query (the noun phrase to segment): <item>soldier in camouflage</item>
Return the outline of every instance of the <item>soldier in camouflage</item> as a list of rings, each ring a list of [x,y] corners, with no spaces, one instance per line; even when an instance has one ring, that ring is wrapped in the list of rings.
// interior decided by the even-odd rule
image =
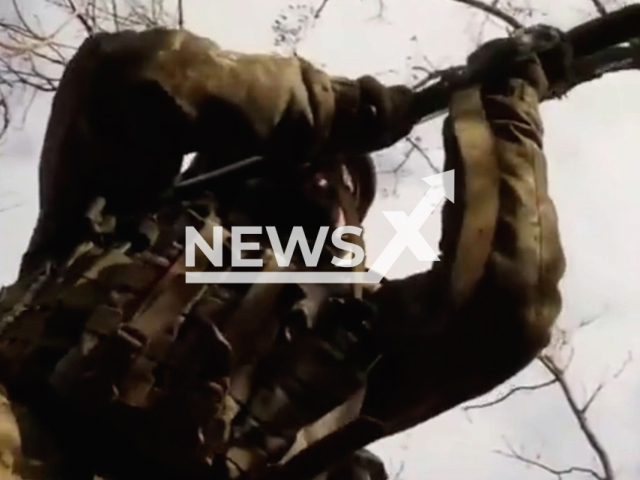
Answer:
[[[313,240],[320,225],[360,224],[372,202],[376,179],[367,153],[388,147],[407,135],[419,120],[412,91],[404,86],[384,86],[370,76],[352,80],[331,77],[302,59],[231,53],[187,31],[158,29],[137,33],[99,34],[85,41],[66,69],[53,103],[40,164],[40,214],[16,283],[2,292],[0,347],[0,479],[183,478],[189,479],[278,478],[278,471],[348,425],[363,426],[343,450],[351,455],[309,474],[320,479],[386,479],[382,463],[360,448],[379,438],[401,432],[494,388],[525,367],[548,342],[550,329],[560,310],[558,284],[565,269],[555,210],[548,191],[538,104],[550,85],[543,66],[535,55],[514,62],[504,75],[454,94],[444,129],[447,170],[456,169],[455,203],[444,206],[440,260],[430,271],[365,289],[343,285],[198,285],[185,283],[184,272],[217,269],[197,252],[193,267],[186,268],[184,229],[190,225],[211,241],[213,226],[275,225],[285,243],[293,225],[301,225]],[[166,194],[179,173],[184,154],[198,153],[183,178],[189,178],[258,154],[266,159],[258,171],[236,175],[180,198]],[[264,237],[256,236],[265,270],[280,270]],[[326,271],[335,252],[322,254],[318,268]],[[303,268],[296,256],[292,268]]]

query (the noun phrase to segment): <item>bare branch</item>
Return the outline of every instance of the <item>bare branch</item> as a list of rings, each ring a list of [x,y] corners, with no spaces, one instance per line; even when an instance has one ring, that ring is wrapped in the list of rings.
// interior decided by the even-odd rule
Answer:
[[[0,89],[0,107],[2,118],[2,122],[0,125],[0,140],[4,136],[8,129],[10,121],[10,118],[8,102],[4,93]]]
[[[24,29],[27,32],[34,38],[38,40],[42,39],[29,24],[26,20],[20,8],[19,8],[16,0],[12,0],[12,5],[17,18],[20,24]]]
[[[582,415],[586,415],[588,410],[598,396],[602,391],[606,385],[605,381],[599,383],[580,410]],[[632,356],[631,351],[625,360],[619,368],[611,378],[616,379],[621,375],[632,360]]]
[[[16,41],[12,44],[4,42],[0,42],[0,49],[5,49],[8,53],[9,58],[27,54],[32,54],[40,48],[48,47],[50,43],[68,24],[70,20],[67,20],[50,34],[45,36],[36,33],[28,27],[25,22],[22,26],[22,32],[20,41]],[[7,34],[11,39],[13,36],[11,26],[0,21],[0,26],[8,30]],[[17,17],[23,18],[21,14]]]
[[[614,374],[611,378],[615,379],[619,378],[633,360],[633,356],[632,352],[629,352],[626,359],[625,360],[620,367]]]
[[[400,466],[397,470],[393,476],[391,480],[400,480],[403,478],[403,474],[405,469],[405,463],[403,462],[401,462]]]
[[[28,112],[34,94],[41,92],[52,92],[57,89],[60,77],[66,65],[77,49],[75,39],[69,42],[61,41],[68,33],[73,35],[79,31],[81,35],[90,36],[100,32],[128,29],[141,29],[153,27],[175,25],[176,21],[164,7],[165,0],[41,0],[46,6],[58,9],[65,19],[60,25],[41,25],[37,15],[26,11],[19,0],[11,0],[14,17],[13,22],[0,18],[0,94],[4,100],[0,100],[0,122],[5,114],[6,98],[12,98],[14,93],[26,94],[29,102],[24,109],[24,113]],[[0,123],[0,133],[7,129],[6,123]],[[180,14],[182,0],[178,6],[178,18]],[[19,121],[20,115],[15,115],[12,120]]]
[[[424,67],[419,66],[415,66],[411,69],[424,72],[426,74],[425,77],[418,81],[412,88],[414,90],[418,90],[426,86],[432,81],[440,78],[450,70],[449,68],[445,69],[431,70]]]
[[[482,41],[482,36],[487,23],[493,18],[490,14],[487,14],[483,20],[478,30],[476,41],[477,44],[480,45]],[[495,8],[497,8],[500,1],[501,0],[492,0],[490,7]]]
[[[593,431],[586,416],[578,405],[571,389],[564,375],[563,370],[559,368],[551,357],[547,355],[540,355],[540,361],[553,377],[557,379],[564,396],[574,417],[575,417],[582,432],[590,446],[593,450],[604,472],[603,480],[614,480],[614,474],[610,458],[608,454]]]
[[[178,18],[178,25],[180,28],[184,28],[184,11],[183,0],[178,0],[177,4]]]
[[[410,158],[412,154],[416,149],[416,147],[412,145],[409,150],[405,153],[403,160],[396,166],[392,169],[390,173],[392,173],[396,174],[403,168]]]
[[[594,323],[599,319],[608,311],[609,307],[609,305],[605,304],[603,309],[599,313],[584,317],[580,322],[578,326],[578,329],[586,328]]]
[[[15,201],[11,203],[6,203],[8,202],[3,201],[0,207],[0,213],[3,213],[14,209],[19,207],[23,205],[25,203],[22,201]],[[0,194],[0,199],[3,197],[10,196],[12,195],[5,195],[7,193],[14,193],[12,192],[4,192],[5,194],[1,193]]]
[[[322,2],[315,11],[314,15],[314,19],[316,20],[319,19],[329,0],[322,0]]]
[[[389,170],[378,171],[379,174],[392,174],[394,179],[394,185],[392,191],[394,195],[397,193],[398,181],[398,174],[410,159],[412,154],[416,149],[414,146],[410,145],[410,147],[404,155],[402,160],[394,167]]]
[[[506,23],[514,29],[522,28],[523,26],[518,20],[501,9],[497,7],[497,3],[487,4],[480,0],[453,0],[453,1],[467,5],[485,12],[486,13],[497,18]]]
[[[512,388],[506,393],[493,400],[483,403],[476,404],[463,407],[463,410],[469,411],[467,410],[480,409],[490,407],[498,404],[506,400],[516,393],[526,391],[537,391],[557,383],[557,379],[553,378],[550,380],[536,384],[531,385],[527,385],[517,386]]]
[[[114,26],[115,30],[118,31],[120,30],[120,25],[118,17],[118,15],[117,0],[112,0],[111,3],[112,14]]]
[[[414,147],[417,152],[426,160],[430,168],[435,172],[440,172],[440,169],[437,168],[429,156],[419,144],[416,140],[410,137],[407,137],[406,140],[410,145]]]
[[[604,16],[608,13],[607,10],[601,0],[591,0],[591,1],[600,15]]]
[[[602,391],[605,385],[605,382],[600,382],[589,397],[583,406],[580,410],[581,414],[585,415],[590,407],[594,401]]]
[[[85,30],[88,36],[94,35],[94,28],[89,21],[85,15],[79,11],[74,1],[75,0],[66,0],[73,14],[77,20],[81,23]]]
[[[563,476],[575,473],[582,473],[587,474],[598,480],[607,480],[607,478],[602,476],[592,469],[581,467],[571,467],[564,469],[555,469],[537,460],[526,457],[509,447],[511,452],[495,451],[499,454],[509,458],[517,460],[524,463],[538,468],[556,476],[560,480],[561,480]]]

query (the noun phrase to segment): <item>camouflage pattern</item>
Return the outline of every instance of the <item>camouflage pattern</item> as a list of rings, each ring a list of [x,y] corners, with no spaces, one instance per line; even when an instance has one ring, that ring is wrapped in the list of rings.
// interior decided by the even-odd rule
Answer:
[[[361,222],[372,182],[359,182],[365,193],[331,172],[354,157],[362,169],[362,155],[393,144],[412,129],[411,93],[405,86],[385,87],[368,76],[354,81],[330,77],[301,59],[224,52],[211,42],[183,31],[156,30],[96,36],[84,43],[68,67],[55,97],[41,161],[41,212],[17,283],[2,294],[6,324],[0,337],[3,382],[7,387],[0,423],[0,478],[42,479],[26,464],[64,471],[67,478],[93,477],[227,478],[292,464],[297,452],[311,452],[346,425],[375,425],[346,446],[350,454],[316,479],[378,480],[386,477],[383,466],[362,450],[370,441],[405,430],[494,388],[526,366],[549,341],[549,329],[560,311],[558,284],[565,268],[556,215],[548,193],[538,102],[547,87],[542,69],[534,61],[508,79],[457,93],[444,128],[446,168],[456,170],[456,203],[444,206],[441,261],[430,271],[361,291],[344,286],[201,286],[184,283],[183,226],[192,224],[206,236],[211,225],[267,225],[272,220],[288,225]],[[256,154],[267,156],[272,171],[262,183],[206,192],[192,202],[159,202],[178,172],[183,153],[199,152],[188,176]],[[330,185],[320,193],[313,182],[288,183],[287,173],[313,160]],[[39,437],[53,437],[53,454],[40,445]],[[195,269],[212,268],[200,257]],[[19,409],[37,420],[21,420]],[[256,254],[271,258],[266,247]]]
[[[370,77],[353,81],[331,77],[299,58],[241,54],[221,50],[210,41],[185,31],[155,29],[139,33],[99,34],[85,41],[66,68],[55,96],[43,146],[40,170],[40,217],[23,263],[22,274],[37,268],[46,258],[65,259],[82,239],[86,228],[83,216],[96,195],[104,197],[113,213],[131,215],[152,209],[159,194],[165,191],[179,172],[184,154],[195,152],[202,154],[197,168],[209,170],[255,155],[271,156],[273,168],[283,170],[316,156],[340,153],[364,153],[391,145],[408,133],[415,122],[409,114],[411,91],[403,86],[386,88]]]
[[[298,285],[210,286],[185,283],[184,272],[210,270],[209,260],[197,249],[195,266],[186,269],[182,239],[185,225],[195,226],[208,241],[220,219],[213,214],[212,201],[201,200],[167,208],[142,223],[146,234],[144,248],[112,238],[116,223],[92,212],[96,238],[79,246],[57,277],[29,299],[28,304],[15,309],[18,302],[7,297],[6,301],[14,310],[5,319],[0,340],[1,379],[11,390],[14,398],[23,398],[29,407],[37,407],[35,398],[52,395],[74,410],[69,422],[90,425],[92,430],[76,432],[95,446],[94,466],[100,473],[117,475],[126,458],[129,470],[148,461],[160,470],[179,475],[221,463],[231,476],[260,469],[285,455],[301,429],[325,415],[363,387],[364,377],[373,360],[359,354],[352,343],[335,344],[336,335],[358,340],[358,319],[362,314],[339,303],[324,303],[332,289],[320,289],[310,296]],[[274,362],[295,368],[272,375],[255,369]],[[259,254],[266,259],[266,269],[278,268],[269,249]],[[7,291],[7,296],[23,296],[19,283]],[[353,365],[354,354],[363,358]]]
[[[382,360],[369,377],[363,413],[384,421],[387,434],[396,433],[431,418],[463,402],[486,393],[524,368],[549,342],[551,328],[561,309],[561,299],[558,285],[566,267],[560,240],[556,212],[548,191],[545,156],[542,151],[542,125],[538,110],[539,91],[522,79],[513,79],[501,86],[460,92],[454,100],[444,133],[448,154],[445,168],[456,168],[456,203],[444,206],[441,259],[431,271],[388,283],[373,296],[384,316],[395,319],[380,331],[385,346]]]

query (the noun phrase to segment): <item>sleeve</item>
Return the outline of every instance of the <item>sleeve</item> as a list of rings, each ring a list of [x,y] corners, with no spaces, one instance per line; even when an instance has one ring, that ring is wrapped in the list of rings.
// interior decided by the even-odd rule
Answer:
[[[472,88],[455,95],[444,128],[446,170],[455,170],[455,203],[447,202],[443,212],[440,261],[436,262],[432,270],[403,279],[388,281],[370,297],[380,314],[380,339],[383,357],[371,372],[362,414],[383,422],[386,436],[410,428],[466,401],[486,393],[524,368],[549,342],[550,330],[560,311],[561,299],[558,285],[564,273],[565,263],[554,204],[549,196],[545,156],[542,150],[543,131],[538,106],[541,89],[522,79],[513,78],[503,84]]]
[[[329,75],[301,57],[283,57],[272,54],[243,54],[219,49],[206,39],[182,31],[173,33],[172,48],[162,47],[140,75],[159,83],[182,108],[195,125],[195,151],[205,151],[215,148],[233,156],[272,155],[279,158],[293,156],[297,158],[337,151],[369,152],[389,146],[410,132],[415,120],[410,114],[413,97],[411,90],[404,86],[385,86],[372,77],[366,76],[353,80]]]
[[[333,78],[299,57],[288,58],[267,54],[243,54],[222,50],[212,41],[183,30],[154,29],[141,32],[102,33],[85,40],[65,69],[53,101],[40,161],[40,215],[20,271],[34,270],[50,252],[63,259],[81,235],[79,227],[87,208],[96,196],[106,197],[107,204],[128,212],[145,211],[171,183],[179,172],[184,154],[198,152],[211,161],[204,166],[212,169],[255,155],[270,156],[283,161],[299,162],[312,156],[339,151],[365,152],[390,145],[411,129],[406,121],[400,122],[395,118],[407,112],[410,93],[406,87],[385,87],[368,76],[354,81]]]

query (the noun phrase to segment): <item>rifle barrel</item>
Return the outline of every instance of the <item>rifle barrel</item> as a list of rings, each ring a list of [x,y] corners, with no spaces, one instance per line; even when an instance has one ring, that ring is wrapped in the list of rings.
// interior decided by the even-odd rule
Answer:
[[[606,48],[614,46],[640,36],[640,3],[627,6],[603,16],[591,20],[577,26],[567,32],[573,48],[574,54],[577,58],[591,55]]]
[[[633,4],[603,16],[590,20],[575,27],[567,32],[576,59],[594,54],[600,51],[640,36],[640,4]],[[414,107],[417,118],[421,118],[423,122],[447,111],[452,94],[457,90],[468,85],[468,80],[465,76],[463,66],[450,69],[462,72],[456,76],[441,80],[417,92]],[[178,181],[174,187],[173,192],[182,196],[186,196],[200,189],[204,185],[233,172],[244,170],[248,167],[262,163],[263,157],[252,157],[236,163],[190,179]]]
[[[640,4],[633,4],[601,17],[586,22],[575,27],[567,32],[568,37],[572,45],[575,59],[589,56],[605,49],[633,39],[640,36]],[[447,111],[452,94],[457,90],[469,85],[464,73],[454,77],[440,80],[416,93],[415,106],[416,116],[424,121]],[[464,67],[457,67],[456,70],[464,72]]]

